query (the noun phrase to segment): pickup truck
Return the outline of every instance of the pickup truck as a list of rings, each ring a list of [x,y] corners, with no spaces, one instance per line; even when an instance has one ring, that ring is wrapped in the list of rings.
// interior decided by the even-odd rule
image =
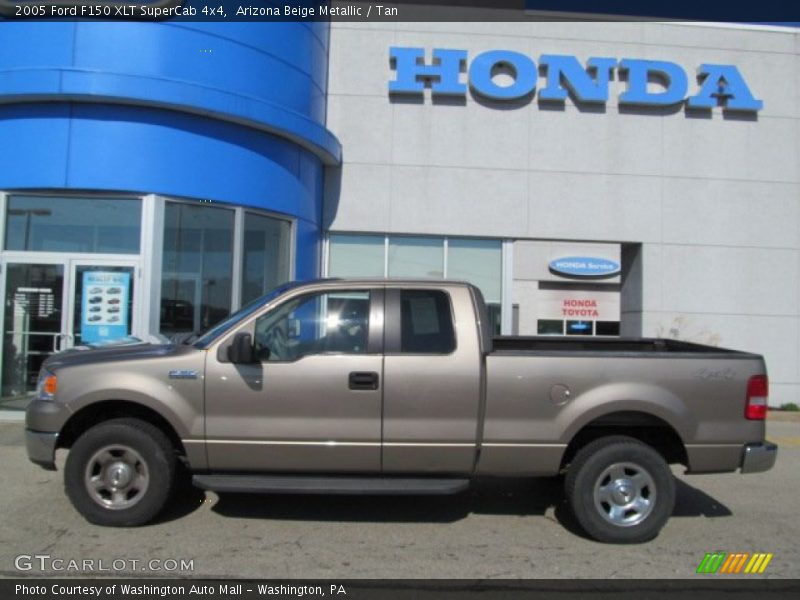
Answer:
[[[778,447],[764,440],[768,385],[764,360],[757,355],[664,339],[608,339],[492,336],[481,291],[465,282],[390,280],[326,280],[288,284],[249,304],[189,344],[136,344],[73,350],[54,355],[43,364],[36,395],[26,412],[27,451],[32,462],[54,470],[56,448],[70,448],[64,468],[65,490],[75,508],[93,523],[110,526],[137,526],[155,518],[176,488],[176,470],[189,468],[194,486],[219,492],[314,494],[453,494],[465,491],[475,478],[564,476],[567,503],[588,535],[603,542],[634,543],[654,538],[670,516],[676,495],[670,464],[683,464],[689,473],[758,472],[772,468]]]

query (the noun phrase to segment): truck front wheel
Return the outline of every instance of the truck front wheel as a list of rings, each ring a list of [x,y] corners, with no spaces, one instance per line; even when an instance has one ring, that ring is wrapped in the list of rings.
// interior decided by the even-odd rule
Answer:
[[[133,418],[118,418],[101,423],[86,431],[73,445],[68,455],[65,468],[65,490],[72,504],[88,521],[99,525],[125,527],[142,525],[153,519],[169,500],[175,482],[176,458],[171,443],[161,430],[149,423]]]
[[[578,522],[587,534],[598,541],[612,543],[637,543],[647,541],[655,537],[671,515],[675,499],[675,485],[673,476],[663,457],[654,449],[633,438],[622,436],[613,436],[597,439],[579,450],[567,471],[566,493],[569,504]]]

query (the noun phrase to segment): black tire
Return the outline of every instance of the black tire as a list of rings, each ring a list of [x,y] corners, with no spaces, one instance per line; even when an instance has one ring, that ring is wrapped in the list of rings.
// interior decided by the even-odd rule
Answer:
[[[172,445],[164,433],[152,424],[133,418],[117,418],[97,425],[86,431],[73,445],[67,457],[64,478],[66,493],[75,508],[90,522],[103,526],[128,527],[142,525],[154,519],[169,500],[175,485],[176,473],[176,456]]]
[[[675,500],[675,484],[673,476],[664,458],[653,448],[633,438],[625,436],[611,436],[595,440],[579,450],[568,469],[565,484],[567,499],[575,518],[586,533],[597,541],[609,543],[641,543],[655,538],[672,513]]]

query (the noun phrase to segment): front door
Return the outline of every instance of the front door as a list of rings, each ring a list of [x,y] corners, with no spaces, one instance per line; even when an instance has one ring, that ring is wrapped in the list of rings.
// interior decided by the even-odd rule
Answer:
[[[252,334],[257,360],[255,364],[231,364],[224,353],[209,352],[206,365],[206,414],[207,454],[211,469],[219,471],[233,470],[313,472],[324,471],[379,473],[381,468],[382,358],[382,290],[360,290],[327,291],[308,293],[289,299],[238,330]]]
[[[36,258],[13,254],[2,262],[2,294],[4,301],[2,313],[2,330],[3,334],[0,409],[25,409],[35,388],[38,371],[45,359],[56,352],[81,344],[111,342],[132,334],[141,328],[137,310],[135,282],[138,266],[136,259],[68,258],[44,254]]]
[[[44,360],[59,349],[65,338],[66,320],[65,301],[65,265],[61,263],[35,263],[7,262],[2,265],[4,284],[2,367],[2,394],[0,398],[0,409],[22,409],[26,407],[31,393],[35,390],[37,375]]]

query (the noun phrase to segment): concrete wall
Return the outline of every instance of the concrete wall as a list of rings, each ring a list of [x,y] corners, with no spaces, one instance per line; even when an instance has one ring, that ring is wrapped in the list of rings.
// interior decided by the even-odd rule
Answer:
[[[336,23],[331,28],[328,127],[343,142],[343,169],[331,174],[325,219],[332,230],[481,236],[517,239],[623,242],[623,256],[636,257],[637,291],[623,282],[623,332],[673,336],[766,354],[771,378],[771,403],[798,402],[800,387],[800,81],[800,38],[794,30],[679,24],[629,23]],[[627,84],[614,80],[610,86],[610,99],[603,109],[591,109],[567,100],[562,108],[548,109],[535,100],[501,107],[468,94],[465,103],[432,102],[429,90],[423,101],[393,99],[388,94],[390,46],[465,49],[471,58],[488,49],[516,50],[537,60],[541,54],[571,54],[583,61],[593,56],[666,60],[680,64],[690,77],[690,93],[697,89],[693,74],[701,63],[735,64],[764,108],[753,118],[724,115],[720,108],[699,116],[684,110],[620,110],[615,99]],[[526,295],[524,286],[515,286],[515,293]]]
[[[574,256],[604,258],[620,264],[621,249],[619,244],[581,243],[554,241],[522,241],[514,242],[512,294],[518,307],[519,335],[538,335],[538,319],[610,321],[620,321],[620,291],[621,275],[600,278],[582,279],[563,275],[549,269],[550,262],[561,257]],[[597,303],[597,315],[577,316],[563,313],[565,299],[591,299]]]

